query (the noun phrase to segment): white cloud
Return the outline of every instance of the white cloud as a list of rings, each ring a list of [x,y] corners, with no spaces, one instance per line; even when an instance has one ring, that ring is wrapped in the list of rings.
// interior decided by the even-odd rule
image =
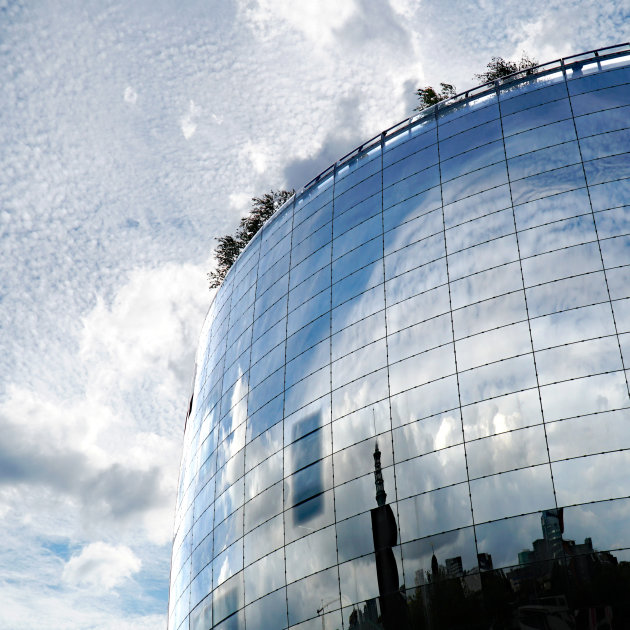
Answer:
[[[180,120],[180,124],[182,132],[186,140],[190,139],[195,134],[197,127],[197,121],[202,111],[200,107],[196,106],[193,100],[190,100],[188,111]]]
[[[120,585],[129,578],[140,571],[142,563],[132,550],[123,545],[113,546],[103,542],[94,542],[84,547],[78,555],[72,556],[63,569],[62,577],[64,581],[73,586],[83,586],[99,588],[110,590]]]
[[[131,86],[127,86],[124,91],[124,96],[123,94],[124,101],[132,105],[136,103],[137,101],[138,96]]]

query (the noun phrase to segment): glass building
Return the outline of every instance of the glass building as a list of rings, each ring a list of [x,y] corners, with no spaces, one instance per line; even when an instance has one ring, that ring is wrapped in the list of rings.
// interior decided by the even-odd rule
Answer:
[[[316,178],[271,218],[238,258],[212,303],[200,338],[193,395],[186,423],[173,547],[169,616],[169,630],[298,628],[302,630],[496,628],[630,628],[630,208],[630,91],[630,46],[624,45],[550,63],[459,95],[380,134]]]

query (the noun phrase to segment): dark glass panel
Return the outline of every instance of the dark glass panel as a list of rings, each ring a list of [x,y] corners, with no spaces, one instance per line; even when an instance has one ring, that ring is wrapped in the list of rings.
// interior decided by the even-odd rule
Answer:
[[[243,606],[243,574],[241,573],[224,582],[224,583],[213,592],[213,617],[216,628],[218,622],[233,614]],[[232,627],[239,628],[244,628],[243,620],[241,615],[237,615],[237,623]],[[225,626],[226,630],[231,626]],[[220,630],[225,630],[222,626]]]
[[[285,529],[285,543],[288,544],[313,532],[319,531],[323,528],[332,524],[335,519],[335,511],[333,505],[333,490],[330,490],[286,511],[284,515]]]
[[[354,517],[337,523],[336,527],[339,562],[343,562],[366,554],[374,551],[374,545],[371,520],[369,511]]]

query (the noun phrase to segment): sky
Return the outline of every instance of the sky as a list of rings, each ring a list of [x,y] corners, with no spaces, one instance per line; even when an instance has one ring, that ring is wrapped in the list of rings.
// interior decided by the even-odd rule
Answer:
[[[233,232],[253,197],[279,188],[299,188],[327,166],[365,140],[413,113],[416,88],[447,82],[464,91],[493,55],[517,60],[523,51],[540,62],[630,40],[630,0],[611,2],[557,0],[320,0],[306,4],[289,0],[138,0],[125,2],[113,0],[0,0],[0,447],[0,628],[165,629],[171,540],[181,444],[199,331],[212,297],[206,282],[216,237]]]

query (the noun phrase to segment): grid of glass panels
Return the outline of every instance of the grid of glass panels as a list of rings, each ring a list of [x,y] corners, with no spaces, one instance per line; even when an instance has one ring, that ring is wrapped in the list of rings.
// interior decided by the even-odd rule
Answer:
[[[210,308],[199,347],[193,399],[185,433],[172,559],[169,628],[195,630],[214,628],[281,629],[523,627],[626,627],[630,622],[630,423],[630,125],[630,68],[625,58],[607,66],[591,62],[506,85],[479,97],[441,110],[372,145],[290,202],[256,235],[231,270]]]

